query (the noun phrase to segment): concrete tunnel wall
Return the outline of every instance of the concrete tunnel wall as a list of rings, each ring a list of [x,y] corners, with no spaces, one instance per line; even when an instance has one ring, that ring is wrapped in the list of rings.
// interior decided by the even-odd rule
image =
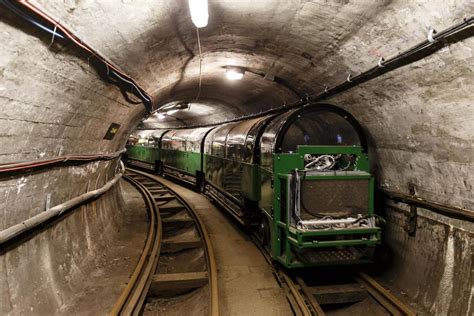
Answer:
[[[410,184],[414,185],[416,194],[429,200],[470,209],[474,209],[474,164],[474,127],[473,123],[474,113],[473,101],[474,39],[470,38],[434,55],[373,80],[331,99],[334,103],[343,105],[362,122],[371,140],[371,157],[378,184],[382,188],[408,194]],[[473,288],[473,272],[474,226],[472,222],[460,221],[419,208],[416,236],[410,237],[406,230],[409,208],[391,203],[383,213],[388,222],[384,236],[390,247],[394,261],[387,268],[387,278],[432,313],[438,315],[466,315],[472,312]]]
[[[291,102],[293,95],[279,92],[278,97],[270,96],[273,87],[254,79],[247,85],[221,86],[219,68],[230,60],[263,72],[268,71],[285,79],[297,90],[314,95],[345,80],[349,73],[356,74],[373,66],[380,56],[389,56],[424,39],[427,25],[433,25],[439,30],[458,22],[474,12],[474,4],[468,1],[373,1],[337,1],[329,5],[320,1],[262,2],[252,6],[244,1],[238,6],[230,1],[210,1],[210,14],[216,14],[209,28],[202,30],[204,75],[210,85],[203,90],[201,103],[212,102],[215,111],[205,115],[182,113],[182,122],[191,124],[222,120]],[[474,42],[472,37],[446,47],[430,56],[365,83],[327,100],[350,111],[363,125],[370,137],[373,167],[380,187],[408,194],[408,183],[415,184],[417,195],[433,201],[474,210],[474,125],[473,90]],[[70,154],[110,153],[120,150],[145,113],[143,106],[127,103],[117,87],[100,79],[88,65],[87,57],[81,56],[73,48],[54,45],[48,48],[51,38],[2,8],[0,12],[0,105],[0,163],[27,161]],[[82,35],[85,40],[135,78],[161,102],[194,97],[197,65],[195,34],[183,1],[164,2],[164,7],[145,1],[139,5],[102,3],[99,11],[90,3],[35,1]],[[393,252],[393,261],[385,277],[434,314],[468,314],[473,312],[473,224],[420,210],[416,237],[410,237],[405,231],[407,208],[399,203],[384,209],[388,221],[385,237]],[[19,300],[18,291],[35,284],[30,294],[33,310],[45,311],[45,302],[53,302],[51,310],[59,310],[70,298],[66,294],[58,298],[57,291],[69,293],[66,285],[52,281],[69,279],[80,288],[81,271],[86,271],[98,250],[113,244],[113,234],[104,242],[94,238],[85,253],[78,253],[75,244],[85,239],[82,229],[89,208],[85,207],[56,224],[51,231],[43,231],[23,245],[1,256],[2,296],[1,306],[8,312],[18,312],[13,307]],[[0,227],[4,229],[43,211],[47,194],[52,193],[52,206],[66,201],[93,187],[100,187],[116,173],[116,161],[103,161],[70,166],[63,166],[0,176]],[[111,231],[120,226],[120,197],[114,189],[92,204],[100,215],[87,221],[89,228],[97,231],[106,226]],[[111,141],[102,139],[111,123],[121,124],[119,134]],[[63,262],[53,261],[39,265],[17,265],[18,258],[29,261],[62,258]],[[27,268],[32,269],[30,278],[17,277]],[[143,124],[164,124],[152,117]],[[60,264],[75,268],[59,269]],[[281,104],[269,104],[281,98]],[[244,15],[248,24],[241,23]]]
[[[43,35],[26,23],[1,8],[0,13],[0,102],[2,110],[0,114],[0,163],[38,160],[67,155],[80,154],[112,153],[122,148],[128,135],[143,115],[144,106],[127,104],[117,88],[100,80],[93,70],[88,68],[87,62],[74,51],[68,52],[67,48],[59,52],[48,48],[50,38]],[[32,314],[49,315],[60,311],[74,300],[85,289],[87,276],[103,264],[102,254],[117,246],[117,232],[125,228],[122,219],[123,203],[119,187],[117,185],[98,199],[75,210],[62,219],[50,224],[23,243],[0,255],[0,315]],[[0,231],[45,211],[47,194],[51,194],[51,207],[60,204],[84,193],[101,187],[115,176],[120,167],[117,159],[106,161],[55,165],[51,168],[35,169],[17,173],[0,173]],[[112,141],[102,139],[111,123],[121,124],[119,132]]]

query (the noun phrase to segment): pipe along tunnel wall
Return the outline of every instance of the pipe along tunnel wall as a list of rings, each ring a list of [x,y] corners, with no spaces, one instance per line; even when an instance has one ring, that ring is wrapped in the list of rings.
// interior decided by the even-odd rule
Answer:
[[[474,210],[474,151],[473,99],[474,43],[472,35],[468,38],[445,46],[434,54],[334,96],[326,101],[348,109],[363,125],[371,138],[370,151],[379,187],[408,195],[410,185],[415,188],[415,193],[425,199],[470,210]],[[391,1],[376,2],[364,1],[352,2],[338,1],[329,7],[310,1],[288,9],[283,2],[277,11],[271,1],[261,1],[258,6],[242,1],[238,11],[230,2],[212,3],[215,12],[220,13],[217,24],[227,25],[214,34],[203,32],[204,64],[219,68],[231,58],[259,69],[270,69],[299,89],[314,95],[345,80],[349,72],[355,74],[374,66],[381,54],[387,56],[425,38],[425,25],[431,23],[442,28],[458,22],[474,9],[471,3],[459,1],[447,5],[444,1],[417,2]],[[86,56],[70,45],[51,44],[51,38],[2,7],[0,11],[0,163],[35,160],[73,154],[117,152],[124,146],[126,139],[143,117],[145,110],[142,105],[127,102],[118,88],[94,72]],[[73,292],[81,291],[83,279],[101,251],[108,251],[115,242],[113,232],[121,227],[121,196],[116,186],[91,204],[83,206],[0,257],[1,314],[34,311],[48,313],[61,310]],[[77,30],[121,67],[137,77],[147,90],[158,91],[153,84],[168,88],[170,97],[194,97],[193,80],[184,78],[182,87],[172,85],[183,75],[194,76],[196,68],[195,58],[185,49],[194,50],[194,37],[181,35],[194,32],[178,0],[167,6],[156,6],[144,0],[141,8],[104,5],[103,18],[94,18],[89,4],[68,2],[67,6],[54,2],[39,1],[43,6]],[[455,219],[419,208],[416,234],[410,236],[406,230],[410,211],[407,205],[382,203],[380,208],[388,219],[384,237],[392,252],[392,261],[387,264],[385,278],[434,314],[473,314],[473,221]],[[51,193],[51,205],[60,204],[112,179],[118,166],[112,161],[97,161],[78,165],[63,165],[0,176],[0,226],[2,230],[44,211],[47,197]],[[233,90],[222,98],[240,97],[230,108],[227,103],[205,115],[185,113],[182,121],[189,124],[227,119],[269,108],[268,95],[258,95],[258,91],[273,91],[256,79],[251,95],[235,86],[220,86],[219,74],[215,69],[207,74],[213,85],[204,85],[203,98],[208,94],[217,105],[219,96],[210,92]],[[105,140],[104,136],[112,122],[121,125],[114,140]],[[112,34],[100,27],[104,20],[120,25],[121,29]],[[181,15],[180,24],[175,28],[167,17]],[[250,11],[247,16],[248,26],[237,23]],[[91,238],[86,236],[99,236],[109,232],[108,238]],[[126,46],[123,37],[135,44]],[[218,50],[229,45],[228,53]],[[286,11],[293,13],[292,17],[282,14]],[[188,70],[183,64],[189,58]]]

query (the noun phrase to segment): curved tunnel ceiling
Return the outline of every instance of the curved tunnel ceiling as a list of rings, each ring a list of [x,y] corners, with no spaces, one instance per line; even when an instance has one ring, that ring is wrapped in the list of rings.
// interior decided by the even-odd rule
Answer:
[[[200,30],[202,50],[202,64],[203,84],[199,101],[213,107],[213,113],[177,113],[176,118],[168,117],[165,124],[210,123],[295,102],[296,97],[289,89],[276,83],[248,73],[241,82],[225,82],[223,66],[232,65],[244,67],[258,73],[277,76],[302,95],[312,95],[320,93],[324,88],[344,81],[348,74],[356,74],[374,66],[380,57],[388,57],[426,38],[426,27],[432,24],[441,29],[454,23],[464,17],[466,10],[474,11],[474,3],[465,7],[447,4],[443,1],[319,1],[283,1],[265,0],[219,1],[209,1],[209,26]],[[56,2],[37,0],[39,5],[68,25],[88,43],[133,77],[150,93],[155,97],[155,108],[176,100],[193,101],[197,95],[199,60],[196,31],[191,21],[186,0],[101,2],[89,1],[72,1]],[[151,118],[147,123],[154,127],[158,122]]]

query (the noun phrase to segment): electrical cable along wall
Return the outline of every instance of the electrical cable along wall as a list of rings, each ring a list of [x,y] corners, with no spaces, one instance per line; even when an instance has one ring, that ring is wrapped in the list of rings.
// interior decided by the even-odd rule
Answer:
[[[56,41],[61,41],[64,45],[73,44],[84,56],[87,56],[87,61],[88,65],[92,65],[97,71],[102,78],[117,85],[124,93],[132,93],[136,97],[144,104],[146,111],[146,115],[150,114],[153,109],[153,101],[151,96],[130,77],[108,61],[92,48],[75,35],[59,22],[52,18],[35,6],[27,1],[18,1],[0,0],[0,4],[17,15],[30,23],[39,29],[48,33],[51,37],[50,47]],[[134,103],[135,102],[126,97],[127,101]]]
[[[130,77],[108,61],[59,22],[55,20],[34,5],[26,1],[18,1],[0,0],[0,8],[11,12],[31,25],[36,29],[47,34],[50,38],[48,49],[58,44],[61,46],[59,53],[65,47],[72,47],[79,57],[88,67],[92,66],[105,82],[115,84],[122,92],[127,101],[134,104],[144,103],[146,116],[152,111],[152,97]],[[44,173],[53,169],[57,171],[57,167],[63,167],[83,165],[85,169],[89,169],[92,163],[102,161],[113,161],[118,162],[125,149],[112,153],[70,154],[50,158],[16,162],[0,163],[0,173],[4,177],[21,177],[20,181],[26,182],[30,174]],[[48,221],[56,208],[62,210],[54,216],[63,213],[64,209],[60,205],[67,205],[68,209],[72,205],[76,205],[106,192],[119,179],[116,177],[101,188],[87,192],[53,208],[46,213],[41,213],[17,225],[5,229],[1,232],[2,236],[9,236],[2,239],[2,244],[14,237],[23,233],[24,228],[33,229],[39,225],[26,224],[38,218]],[[129,94],[133,95],[139,102],[132,100]],[[13,235],[8,232],[13,229],[15,231]],[[51,192],[47,198],[50,199]]]

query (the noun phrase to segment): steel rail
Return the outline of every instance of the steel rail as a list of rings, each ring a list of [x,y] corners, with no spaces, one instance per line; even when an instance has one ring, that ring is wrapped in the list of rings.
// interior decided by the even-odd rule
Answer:
[[[139,175],[144,176],[164,186],[169,192],[175,196],[178,201],[182,204],[193,218],[200,235],[203,240],[205,255],[206,253],[206,259],[208,266],[209,296],[210,316],[219,316],[218,286],[216,261],[209,235],[205,227],[203,222],[192,206],[174,190],[170,186],[165,184],[157,177],[135,169],[127,168],[127,170]]]
[[[310,289],[309,288],[301,277],[296,277],[297,282],[300,287],[301,291],[307,299],[308,304],[309,304],[314,312],[317,316],[324,316],[325,314],[320,305],[317,301],[315,297],[310,293]]]
[[[157,205],[154,201],[151,193],[141,184],[137,181],[125,175],[124,179],[128,181],[137,188],[144,197],[150,220],[150,224],[145,245],[141,256],[133,273],[127,285],[119,297],[109,315],[138,315],[140,311],[151,283],[151,279],[156,269],[160,252],[161,242],[162,224]]]
[[[300,314],[304,316],[311,316],[312,314],[308,306],[305,302],[303,295],[300,293],[292,279],[286,273],[281,270],[277,272],[281,277],[286,285],[288,292],[291,296],[293,298],[293,302],[289,299],[291,305],[293,305],[293,308],[297,307],[300,310],[294,310],[294,312]],[[295,303],[296,306],[293,304],[291,304],[292,303]],[[300,313],[297,312],[299,311]]]
[[[417,314],[411,310],[407,305],[403,303],[396,297],[379,284],[379,283],[365,273],[359,273],[355,278],[355,280],[364,286],[372,297],[379,303],[388,311],[393,315],[399,315],[414,316]]]
[[[209,269],[209,278],[211,295],[210,296],[210,301],[211,311],[210,315],[215,316],[219,315],[218,296],[218,292],[217,269],[215,257],[213,249],[209,235],[206,229],[202,220],[195,211],[193,207],[191,207],[187,201],[181,198],[179,194],[168,186],[161,182],[160,183],[164,186],[177,197],[177,198],[188,210],[190,214],[194,219],[198,225],[197,226],[201,236],[204,240],[205,247],[206,257]]]

